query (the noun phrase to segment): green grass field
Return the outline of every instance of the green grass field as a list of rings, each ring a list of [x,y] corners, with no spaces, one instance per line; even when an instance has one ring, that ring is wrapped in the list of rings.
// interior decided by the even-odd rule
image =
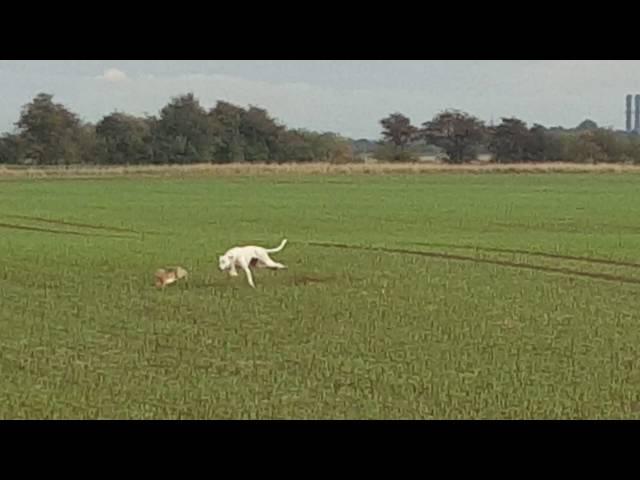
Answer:
[[[250,177],[0,180],[0,418],[78,418],[317,419],[640,418],[640,316],[637,309],[640,290],[640,176],[635,174],[300,175],[292,174]],[[275,259],[289,266],[288,272],[256,272],[257,291],[250,290],[243,275],[233,280],[217,271],[217,256],[235,244],[277,245],[284,236],[291,242]],[[153,271],[167,265],[182,265],[191,272],[188,281],[160,291],[153,288]]]

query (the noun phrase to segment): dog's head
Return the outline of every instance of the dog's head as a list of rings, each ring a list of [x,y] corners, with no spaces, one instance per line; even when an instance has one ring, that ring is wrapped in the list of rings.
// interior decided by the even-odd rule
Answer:
[[[222,256],[220,257],[219,258],[219,267],[221,271],[225,271],[229,269],[231,266],[231,259],[227,256]]]

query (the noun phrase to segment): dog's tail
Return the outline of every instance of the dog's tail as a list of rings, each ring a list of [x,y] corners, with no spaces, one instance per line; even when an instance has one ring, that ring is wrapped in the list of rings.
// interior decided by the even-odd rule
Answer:
[[[270,253],[277,253],[283,250],[286,245],[288,241],[287,239],[284,239],[278,247],[273,249],[268,249],[267,252]]]

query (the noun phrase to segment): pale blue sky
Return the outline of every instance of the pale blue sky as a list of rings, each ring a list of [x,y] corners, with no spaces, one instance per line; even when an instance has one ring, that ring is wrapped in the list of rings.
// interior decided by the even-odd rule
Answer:
[[[515,115],[530,123],[573,126],[588,117],[602,125],[623,128],[626,93],[640,93],[640,61],[594,60],[324,60],[28,60],[0,60],[0,131],[10,131],[18,117],[20,108],[41,91],[50,93],[86,120],[95,121],[105,114],[118,110],[134,114],[155,113],[173,96],[192,91],[207,108],[220,99],[243,105],[254,104],[268,109],[276,118],[290,127],[336,132],[356,138],[379,138],[379,119],[398,110],[411,118],[418,125],[445,108],[457,108],[468,111],[485,120]]]

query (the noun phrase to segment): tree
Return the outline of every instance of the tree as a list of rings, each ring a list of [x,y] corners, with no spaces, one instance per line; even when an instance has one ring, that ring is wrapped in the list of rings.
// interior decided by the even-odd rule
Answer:
[[[14,164],[18,163],[20,154],[19,149],[20,149],[19,138],[16,134],[4,134],[0,139],[0,164]]]
[[[311,132],[304,130],[283,131],[280,137],[281,161],[309,162],[349,163],[354,161],[354,154],[350,141],[334,133],[323,133]]]
[[[85,164],[94,164],[99,162],[97,146],[97,141],[95,125],[89,123],[81,124],[80,129],[75,139],[79,151],[81,155],[80,159],[78,163]]]
[[[580,123],[576,128],[577,131],[585,131],[598,130],[599,128],[596,122],[593,121],[589,119],[587,119]]]
[[[483,141],[485,134],[485,130],[484,123],[478,119],[464,112],[454,110],[450,110],[438,114],[432,121],[423,123],[422,136],[427,142],[443,149],[447,153],[449,163],[461,164],[474,159],[476,155],[476,149]]]
[[[158,120],[150,124],[153,125],[154,151],[157,163],[176,163],[185,164],[206,161],[212,161],[215,155],[219,139],[215,124],[193,94],[189,93],[172,99],[170,103],[162,109]]]
[[[219,101],[209,114],[210,121],[217,126],[219,134],[219,145],[216,160],[223,163],[240,162],[245,162],[245,140],[242,135],[241,129],[245,110],[228,102]]]
[[[310,134],[302,130],[287,130],[281,132],[279,138],[279,162],[312,162],[316,160],[315,158],[313,146],[310,140]]]
[[[245,161],[252,162],[268,162],[277,160],[279,153],[279,139],[284,128],[276,123],[269,115],[266,110],[257,107],[251,106],[248,111],[244,111],[239,118],[241,118],[239,132],[244,141]]]
[[[416,137],[418,129],[411,124],[411,119],[399,113],[395,113],[379,121],[383,128],[382,137],[383,135],[383,143],[393,147],[389,153],[389,159],[398,161],[411,160],[414,158],[407,152],[407,148]]]
[[[576,136],[569,137],[565,140],[567,143],[567,157],[573,161],[583,163],[607,163],[623,161],[626,159],[628,154],[625,148],[624,142],[619,139],[613,131],[605,129],[596,129],[598,130],[586,131]]]
[[[409,118],[399,113],[395,113],[379,121],[384,129],[382,133],[383,137],[386,141],[391,143],[400,149],[404,149],[414,138],[414,137],[417,132],[417,128],[412,125]]]
[[[146,119],[136,117],[122,113],[116,112],[103,118],[96,126],[98,163],[111,164],[139,164],[152,163],[153,154],[150,122]]]
[[[620,159],[626,163],[640,164],[640,138],[636,135],[626,137],[627,141],[625,147],[624,158]]]
[[[353,148],[349,140],[337,134],[329,132],[318,134],[315,144],[316,155],[317,155],[319,161],[334,163],[351,163],[355,160]]]
[[[530,130],[524,122],[516,118],[503,118],[501,124],[490,129],[490,139],[488,147],[497,163],[522,162],[541,162],[561,160],[563,155],[562,145],[557,136],[540,125],[535,124]]]
[[[494,128],[490,129],[491,137],[488,147],[494,158],[497,163],[522,162],[529,160],[527,153],[527,147],[532,144],[531,133],[524,122],[516,118],[503,118],[501,124]]]
[[[548,131],[543,125],[535,124],[530,130],[528,151],[529,151],[528,157],[531,161],[544,162],[549,162],[560,161],[564,159],[564,151],[562,142],[556,133]]]
[[[567,149],[568,155],[572,162],[583,163],[598,163],[607,159],[606,154],[589,136],[580,135],[580,136],[571,137],[568,141]]]
[[[88,160],[90,152],[83,150],[83,144],[86,144],[86,136],[90,134],[88,130],[83,129],[83,125],[77,116],[62,105],[54,103],[52,95],[41,93],[30,103],[24,106],[21,112],[20,118],[16,124],[22,148],[23,160],[32,163],[40,165],[51,164],[69,164],[82,163]]]

